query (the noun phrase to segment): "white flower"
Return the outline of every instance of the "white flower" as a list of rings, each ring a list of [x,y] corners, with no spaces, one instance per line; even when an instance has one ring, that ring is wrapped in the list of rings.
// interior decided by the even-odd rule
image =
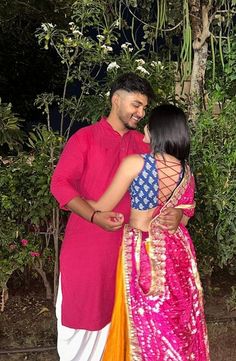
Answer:
[[[108,98],[110,96],[110,92],[109,90],[106,94],[105,92],[105,96]]]
[[[113,62],[112,62],[108,65],[107,70],[108,71],[112,70],[113,69],[117,69],[121,67],[116,63],[116,61],[115,61]]]
[[[80,31],[75,29],[75,30],[72,31],[72,33],[76,35],[77,34],[82,36],[84,34]]]
[[[140,66],[138,66],[137,69],[138,70],[144,74],[149,75],[151,74],[144,68],[145,67]]]
[[[51,23],[43,23],[42,22],[41,27],[46,33],[50,28],[52,29],[56,26]]]
[[[34,156],[28,156],[26,160],[26,163],[31,166],[32,166],[32,164],[35,158]]]
[[[105,50],[103,51],[106,52],[112,52],[113,50],[114,49],[110,46],[108,46],[104,44],[100,47]]]
[[[152,61],[150,65],[153,67],[156,67],[158,65],[156,61]]]
[[[102,41],[103,40],[106,38],[104,36],[99,34],[99,35],[96,36],[98,40]]]
[[[128,42],[125,42],[125,43],[121,45],[122,50],[123,49],[126,49],[130,47],[131,45],[132,47],[132,44]]]
[[[142,59],[136,59],[135,62],[139,64],[137,65],[144,65],[145,63],[146,62]]]
[[[69,25],[72,26],[76,23],[73,22],[69,22]]]
[[[47,27],[43,22],[41,25],[41,28],[45,31],[47,31]]]
[[[43,23],[42,22],[41,27],[45,32],[48,30],[47,24]]]
[[[114,23],[114,27],[119,27],[120,23],[119,19],[117,19]]]
[[[134,50],[132,49],[134,48],[130,47],[128,48],[129,52],[132,52]]]
[[[157,65],[160,69],[161,70],[165,69],[164,68],[164,66],[163,66],[161,61],[157,61],[156,63],[156,61],[152,61],[150,65],[153,67],[157,67]]]

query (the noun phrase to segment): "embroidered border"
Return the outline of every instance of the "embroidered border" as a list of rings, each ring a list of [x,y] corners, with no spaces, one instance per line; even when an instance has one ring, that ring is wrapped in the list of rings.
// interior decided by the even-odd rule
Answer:
[[[128,329],[129,337],[130,341],[131,361],[142,361],[142,353],[139,344],[137,335],[132,318],[132,310],[131,299],[130,286],[130,282],[132,275],[132,248],[139,242],[141,245],[141,231],[133,228],[126,224],[124,228],[123,239],[122,262],[124,271],[125,295],[127,311]]]

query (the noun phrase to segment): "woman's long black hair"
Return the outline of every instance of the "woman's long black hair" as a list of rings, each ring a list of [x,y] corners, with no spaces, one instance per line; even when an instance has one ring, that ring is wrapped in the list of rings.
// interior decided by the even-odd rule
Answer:
[[[162,154],[166,153],[175,157],[180,160],[183,165],[188,158],[190,150],[190,133],[187,121],[185,114],[181,109],[174,105],[170,104],[164,104],[154,108],[151,112],[149,117],[148,128],[150,133],[151,139],[151,146],[154,154],[158,153]]]

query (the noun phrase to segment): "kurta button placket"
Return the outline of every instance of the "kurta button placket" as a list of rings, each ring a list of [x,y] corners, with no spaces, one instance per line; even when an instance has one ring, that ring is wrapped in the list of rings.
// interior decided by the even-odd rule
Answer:
[[[127,152],[127,134],[129,133],[124,134],[121,138],[120,149],[120,159],[122,159],[126,156],[128,155]]]

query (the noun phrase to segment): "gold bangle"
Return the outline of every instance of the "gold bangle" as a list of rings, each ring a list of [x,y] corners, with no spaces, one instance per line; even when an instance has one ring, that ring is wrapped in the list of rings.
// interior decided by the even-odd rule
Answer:
[[[93,220],[96,213],[100,213],[102,211],[98,210],[96,210],[92,213],[91,217],[90,222],[93,223]]]

